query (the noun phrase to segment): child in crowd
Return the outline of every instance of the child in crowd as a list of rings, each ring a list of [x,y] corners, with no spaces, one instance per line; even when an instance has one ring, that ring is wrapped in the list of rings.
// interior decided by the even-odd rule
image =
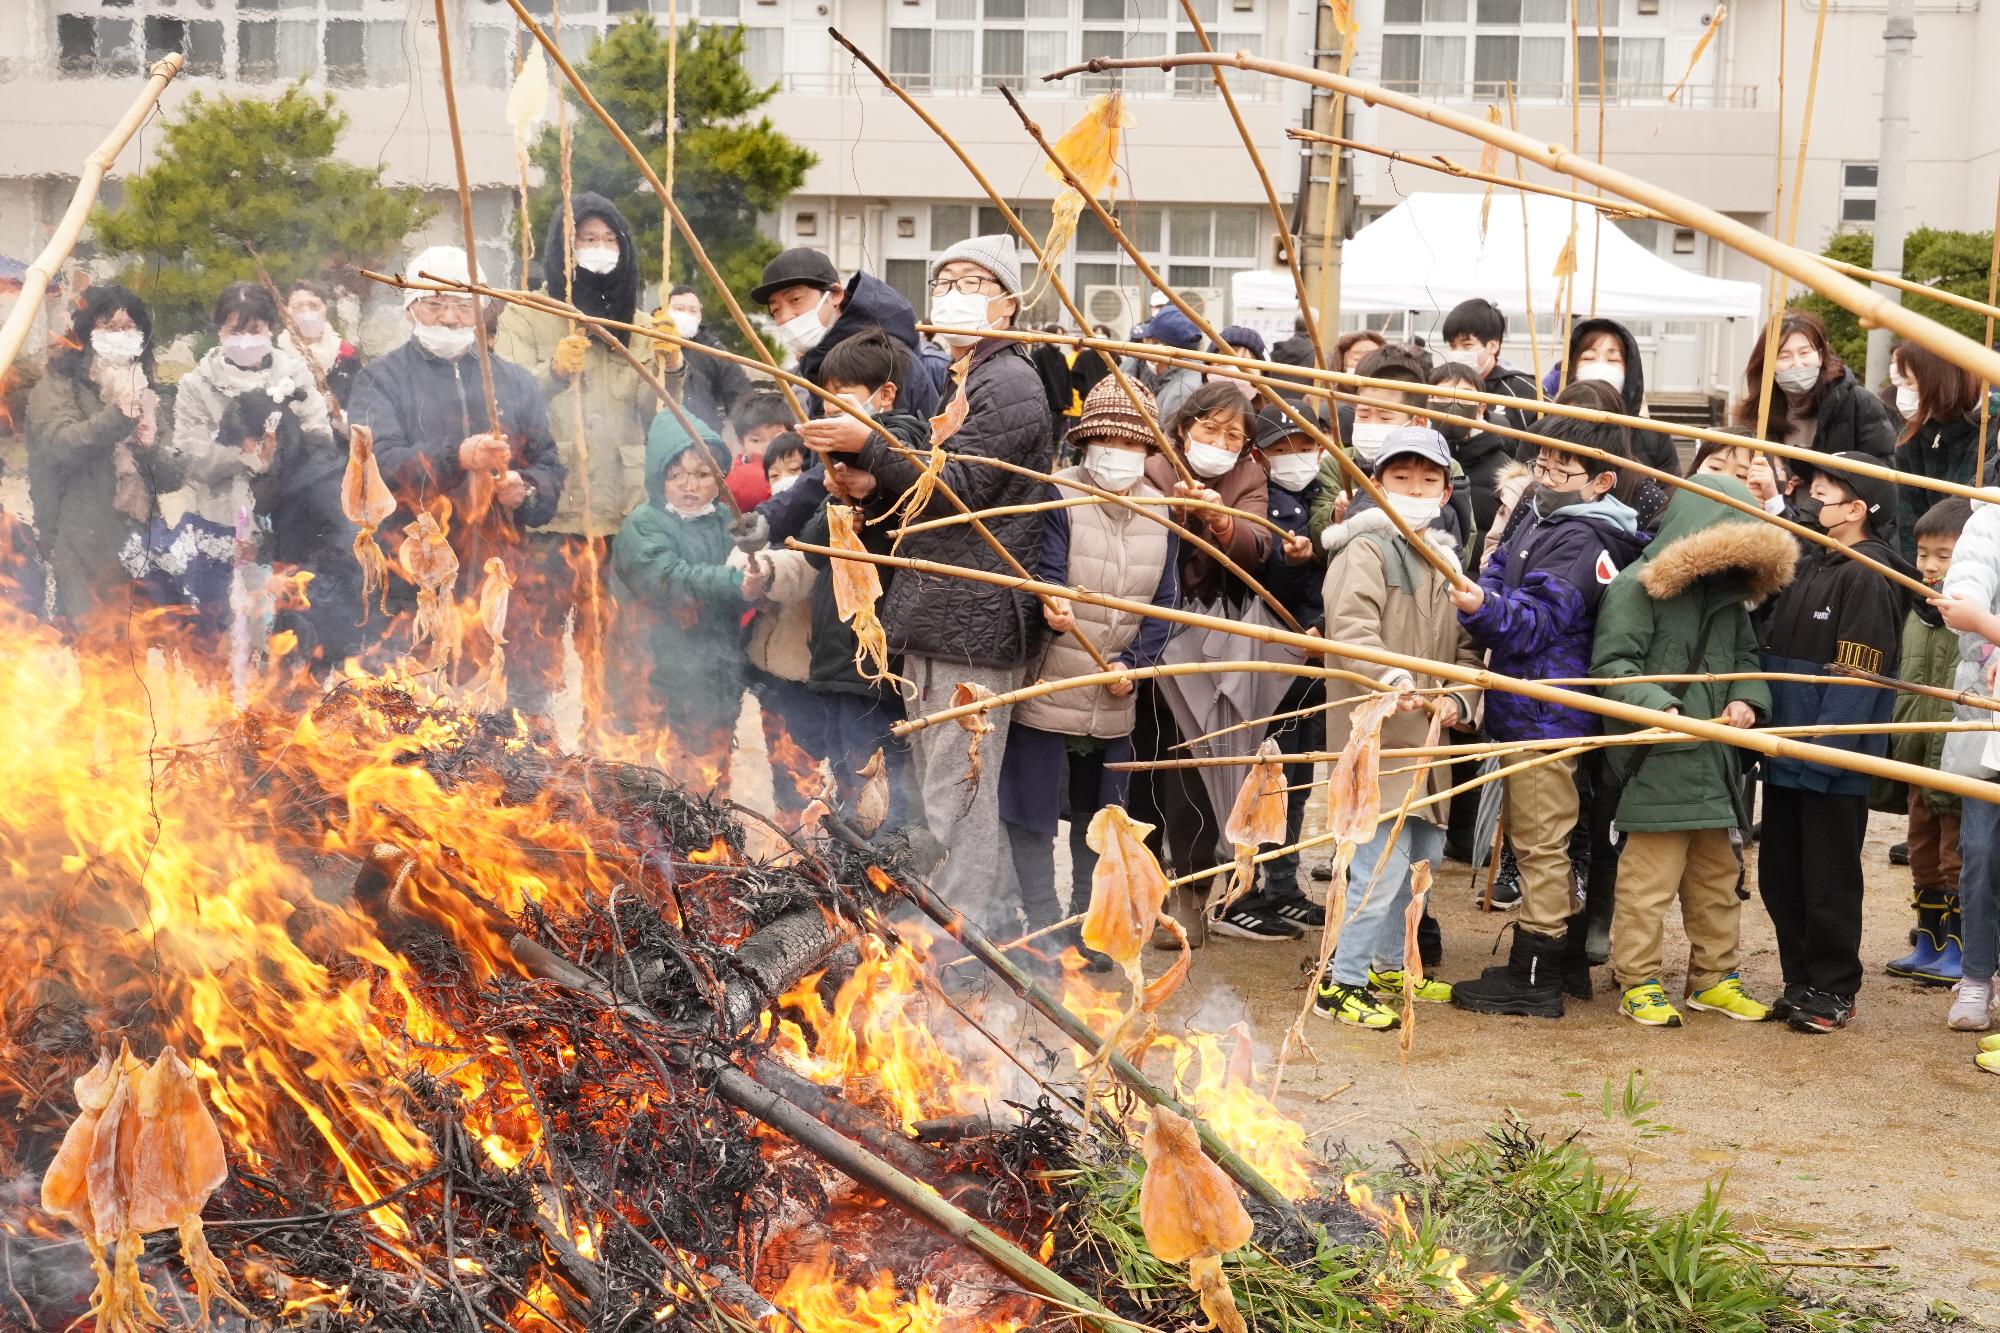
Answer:
[[[1962,919],[1962,975],[1946,1021],[1952,1030],[1982,1032],[1990,1028],[1996,970],[2000,972],[2000,805],[1966,797],[1961,808],[1959,848],[1963,863],[1958,901]],[[1959,536],[1936,608],[1958,636],[1960,658],[1954,683],[1961,692],[1992,696],[2000,657],[2000,505],[1978,504]],[[1990,736],[1965,731],[1947,736],[1942,757],[1944,771],[1993,781],[2000,767]],[[1983,1040],[1975,1062],[1989,1072],[2000,1073],[2000,1040]],[[1960,721],[1991,722],[1992,714],[1984,709],[1960,703],[1954,707]]]
[[[770,570],[770,583],[749,623],[746,644],[749,689],[758,698],[761,724],[773,770],[773,799],[779,811],[800,812],[820,789],[816,763],[825,757],[823,704],[808,686],[810,670],[811,592],[818,576],[803,553],[778,548],[761,553]],[[763,451],[763,468],[773,494],[796,483],[810,454],[800,436],[788,430],[774,437]]]
[[[1950,793],[1913,785],[1905,791],[1909,825],[1908,849],[1918,923],[1912,951],[1886,965],[1889,974],[1943,986],[1961,980],[1960,881],[1960,798]],[[1902,627],[1899,673],[1904,681],[1944,690],[1951,690],[1959,662],[1958,638],[1933,604],[1913,606]],[[1932,505],[1912,524],[1917,567],[1924,582],[1935,590],[1942,587],[1960,536],[1973,512],[1970,500],[1951,496]],[[1892,735],[1889,752],[1896,760],[1940,770],[1947,733]],[[1950,722],[1954,711],[1950,700],[1900,691],[1894,698],[1893,721],[1932,724]]]
[[[766,472],[765,453],[771,443],[792,428],[794,418],[781,393],[764,388],[744,393],[730,413],[728,427],[731,461],[726,481],[739,510],[747,513],[770,498],[772,493]]]
[[[1421,781],[1425,797],[1446,790],[1442,766],[1398,773],[1385,766],[1379,794],[1384,815],[1373,838],[1356,852],[1351,868],[1338,950],[1318,980],[1315,1009],[1341,1022],[1377,1031],[1400,1026],[1397,1007],[1403,984],[1405,910],[1411,894],[1411,867],[1420,860],[1437,866],[1443,851],[1445,808],[1437,803],[1410,812],[1398,832],[1393,814],[1409,800],[1411,784]],[[1481,656],[1460,626],[1450,599],[1450,585],[1377,510],[1364,510],[1327,530],[1329,561],[1323,588],[1328,639],[1477,669]],[[1374,471],[1387,497],[1416,532],[1456,562],[1458,549],[1449,535],[1431,526],[1445,504],[1452,459],[1442,436],[1426,427],[1393,430],[1381,444]],[[1384,747],[1422,746],[1432,720],[1423,695],[1407,693],[1381,730]],[[1445,730],[1476,726],[1479,690],[1467,686],[1430,703]],[[1377,677],[1386,688],[1413,691],[1442,684],[1437,678],[1389,668]],[[1344,747],[1354,710],[1336,706],[1327,716],[1328,746]],[[1415,990],[1419,1000],[1448,1002],[1451,987],[1427,978]],[[1339,705],[1362,689],[1338,677],[1327,682],[1329,701]],[[1364,663],[1342,661],[1346,670],[1367,670]]]
[[[1532,376],[1506,363],[1499,353],[1507,331],[1507,318],[1493,302],[1480,298],[1471,298],[1455,306],[1446,317],[1442,331],[1447,347],[1445,359],[1469,366],[1482,378],[1484,391],[1530,400],[1538,397]],[[1489,408],[1490,418],[1523,431],[1531,426],[1529,414],[1523,409]]]
[[[1515,524],[1474,588],[1450,593],[1465,630],[1496,672],[1528,680],[1588,675],[1597,613],[1606,588],[1647,544],[1632,508],[1622,497],[1635,482],[1610,465],[1545,445],[1536,461],[1527,512]],[[1575,892],[1570,847],[1581,809],[1575,760],[1540,764],[1506,778],[1507,828],[1523,879],[1517,926],[1508,963],[1454,988],[1454,1003],[1476,1012],[1561,1017],[1566,989],[1584,999],[1591,995],[1582,921],[1571,924]],[[1485,730],[1494,740],[1522,743],[1599,734],[1596,715],[1507,694],[1488,702]],[[1625,428],[1556,417],[1545,434],[1620,458],[1630,457]],[[1534,757],[1524,752],[1501,758],[1503,764]]]
[[[1773,1015],[1810,1034],[1833,1032],[1850,1022],[1864,971],[1859,954],[1864,881],[1860,857],[1866,833],[1868,776],[1795,759],[1766,759],[1758,884],[1776,930],[1785,988]],[[1887,675],[1896,673],[1905,596],[1891,581],[1847,556],[1848,549],[1891,567],[1902,563],[1894,544],[1898,498],[1895,485],[1870,476],[1821,468],[1810,478],[1808,514],[1845,551],[1813,546],[1801,561],[1797,580],[1778,597],[1767,626],[1764,671],[1821,675],[1834,663]],[[1811,727],[1886,723],[1895,703],[1891,692],[1849,686],[1775,682],[1772,725]],[[1819,737],[1817,743],[1880,757],[1887,753],[1888,736],[1870,733]],[[1874,462],[1858,453],[1840,453],[1830,458]]]
[[[739,635],[745,611],[768,591],[771,571],[767,560],[754,556],[743,570],[727,564],[733,548],[728,519],[717,502],[724,475],[719,441],[690,439],[679,427],[654,430],[647,446],[646,469],[648,501],[624,520],[612,548],[619,603],[640,608],[646,624],[651,694],[662,707],[680,778],[713,782],[726,775],[728,753],[742,705],[746,659]]]
[[[1372,473],[1382,442],[1391,431],[1410,426],[1429,428],[1429,367],[1425,356],[1402,346],[1386,346],[1366,356],[1356,373],[1367,377],[1409,384],[1407,392],[1362,388],[1346,442],[1351,456],[1364,470]],[[1310,511],[1310,530],[1315,541],[1322,540],[1327,528],[1347,516],[1350,504],[1366,499],[1351,492],[1345,472],[1330,455],[1322,460],[1319,493]],[[1455,457],[1451,463],[1448,497],[1440,520],[1461,551],[1475,550],[1477,536],[1471,489]]]
[[[999,802],[1029,932],[1048,928],[1064,915],[1055,882],[1054,842],[1061,819],[1070,823],[1071,899],[1077,910],[1087,901],[1095,857],[1083,836],[1093,815],[1104,806],[1125,802],[1130,775],[1106,767],[1132,758],[1136,702],[1134,682],[1123,680],[1042,695],[1015,705],[1001,772]],[[1047,511],[1037,577],[1043,581],[1163,607],[1178,606],[1177,535],[1153,518],[1118,505],[1093,504]],[[1068,438],[1083,451],[1083,461],[1056,474],[1059,479],[1142,499],[1163,495],[1142,476],[1155,442],[1148,416],[1154,403],[1150,392],[1134,384],[1143,414],[1116,381],[1106,376],[1090,392]],[[1144,667],[1156,662],[1168,639],[1169,621],[1057,598],[1042,614],[1052,632],[1030,679],[1054,681],[1096,674],[1099,669],[1069,630],[1077,626],[1115,667]],[[1057,485],[1051,499],[1080,493]]]
[[[1678,1027],[1683,1020],[1662,986],[1663,919],[1677,899],[1690,948],[1688,1006],[1747,1021],[1763,1020],[1768,1009],[1745,993],[1738,972],[1743,869],[1740,764],[1734,748],[1717,742],[1632,747],[1611,758],[1611,785],[1617,795],[1615,830],[1624,837],[1612,935],[1612,963],[1624,1015],[1643,1025]],[[1676,491],[1647,550],[1615,577],[1600,606],[1590,677],[1745,674],[1759,670],[1758,648],[1748,609],[1790,582],[1798,560],[1797,543],[1784,532],[1692,490]],[[1690,681],[1681,684],[1631,683],[1603,687],[1608,699],[1747,729],[1771,710],[1770,688],[1762,681]],[[1715,493],[1747,501],[1748,490],[1732,477],[1704,477]],[[1606,723],[1608,732],[1632,732],[1631,724]]]

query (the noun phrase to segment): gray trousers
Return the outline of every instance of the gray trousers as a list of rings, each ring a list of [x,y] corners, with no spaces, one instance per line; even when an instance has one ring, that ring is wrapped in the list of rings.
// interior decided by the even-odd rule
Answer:
[[[1017,936],[1022,915],[1009,846],[1001,826],[998,791],[1012,709],[1000,708],[985,713],[994,729],[979,740],[980,766],[977,783],[970,783],[970,734],[955,722],[927,728],[910,736],[925,824],[947,853],[933,881],[933,889],[988,933],[1003,942]],[[998,694],[1020,687],[1026,668],[972,666],[946,659],[909,655],[903,659],[903,674],[916,686],[917,696],[906,705],[912,719],[950,708],[952,694],[960,683],[978,684]]]

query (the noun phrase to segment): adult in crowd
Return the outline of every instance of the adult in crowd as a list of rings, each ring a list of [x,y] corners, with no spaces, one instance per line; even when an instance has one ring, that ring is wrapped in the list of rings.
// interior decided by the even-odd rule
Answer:
[[[1212,353],[1231,355],[1253,360],[1264,360],[1266,355],[1264,338],[1248,326],[1232,325],[1220,329],[1221,343],[1210,342],[1207,350]],[[1262,401],[1256,386],[1246,381],[1219,375],[1209,375],[1208,382],[1220,380],[1233,384],[1254,411]]]
[[[1204,375],[1192,362],[1179,366],[1151,360],[1141,360],[1135,357],[1127,360],[1124,367],[1129,375],[1153,393],[1158,407],[1158,420],[1169,421],[1193,392],[1204,383]],[[1156,311],[1145,327],[1144,341],[1174,350],[1189,351],[1199,347],[1202,335],[1191,320],[1175,306],[1164,306]]]
[[[732,405],[748,385],[748,377],[741,366],[719,357],[693,352],[687,354],[685,386],[681,401],[688,413],[720,434]],[[665,320],[681,338],[719,350],[722,343],[704,321],[701,299],[693,287],[682,283],[672,288],[665,304]]]
[[[1591,381],[1602,383],[1618,394],[1623,415],[1645,416],[1644,371],[1636,339],[1624,325],[1611,319],[1588,319],[1577,323],[1572,331],[1565,364],[1556,371],[1560,381],[1551,395],[1572,383]],[[1648,466],[1679,475],[1683,467],[1672,437],[1661,432],[1636,430],[1632,432],[1633,458]],[[1538,450],[1536,446],[1525,445],[1524,461]]]
[[[1482,298],[1471,298],[1454,307],[1447,315],[1442,329],[1447,347],[1445,359],[1471,366],[1482,378],[1485,392],[1532,400],[1539,396],[1532,376],[1506,362],[1500,353],[1507,329],[1506,315],[1492,302]],[[1489,407],[1487,419],[1519,429],[1529,429],[1532,415],[1523,409],[1495,407]]]
[[[1087,391],[1083,384],[1087,362],[1102,362],[1095,352],[1086,353],[1074,345],[1044,343],[1033,345],[1030,356],[1042,380],[1052,416],[1054,438],[1059,446],[1082,414],[1083,400]],[[1044,325],[1043,332],[1059,335],[1064,331],[1060,323]]]
[[[1980,441],[1980,410],[1983,385],[1979,377],[1920,345],[1905,341],[1895,348],[1891,358],[1901,382],[1897,390],[1897,409],[1904,421],[1893,462],[1900,472],[1971,486],[1979,475],[1979,454],[1986,454],[1985,479],[1993,482],[1996,441],[2000,441],[2000,414],[1989,415],[1982,448]],[[1915,527],[1925,511],[1941,497],[1936,492],[1913,485],[1899,487],[1902,543],[1905,557],[1915,559]]]
[[[1316,360],[1308,323],[1303,313],[1295,318],[1291,334],[1270,347],[1269,359],[1282,364],[1298,366],[1312,366]]]
[[[328,289],[316,281],[301,278],[288,286],[285,312],[291,325],[279,333],[277,346],[317,367],[335,401],[328,410],[347,401],[362,360],[359,350],[344,338],[331,321],[332,299]],[[292,328],[296,328],[303,342],[293,338]]]
[[[937,411],[940,387],[924,362],[913,307],[899,292],[871,274],[859,271],[843,285],[829,257],[817,250],[801,246],[781,252],[765,266],[760,282],[749,292],[752,301],[766,308],[783,348],[796,359],[796,374],[815,381],[826,350],[865,328],[879,327],[911,351],[913,368],[899,388],[894,410],[928,417]],[[809,417],[824,414],[816,398],[805,406]]]
[[[609,614],[609,543],[627,516],[645,500],[646,433],[658,408],[656,393],[633,366],[595,335],[555,314],[510,304],[501,314],[492,352],[531,375],[542,398],[564,478],[552,517],[521,537],[508,561],[516,581],[535,590],[510,612],[508,632],[509,702],[528,715],[546,713],[549,696],[561,686],[564,626],[575,608],[575,637],[582,660],[596,662]],[[587,315],[628,324],[635,322],[641,280],[629,226],[614,203],[598,194],[573,194],[574,258],[570,257],[569,228],[560,207],[551,215],[542,251],[542,290]],[[686,359],[670,348],[662,364],[669,392],[678,392],[686,372]],[[616,330],[611,335],[630,348],[632,334]]]
[[[1898,429],[1894,416],[1875,395],[1868,392],[1829,344],[1824,325],[1817,316],[1802,310],[1780,314],[1773,376],[1774,394],[1767,427],[1768,438],[1825,454],[1855,451],[1887,464],[1895,452]],[[1734,415],[1737,423],[1755,429],[1762,401],[1767,338],[1762,330],[1754,341],[1744,370],[1746,389]],[[1803,490],[1815,468],[1799,465]]]
[[[1367,357],[1387,346],[1387,340],[1383,334],[1375,330],[1363,329],[1341,335],[1336,342],[1336,354],[1337,368],[1351,374],[1357,372],[1360,365]]]
[[[947,248],[932,264],[929,318],[966,374],[951,392],[966,394],[967,415],[948,446],[955,454],[998,459],[1047,472],[1053,457],[1047,396],[1024,345],[982,333],[1011,327],[1019,309],[1020,267],[1012,237],[986,234]],[[975,684],[999,694],[1020,685],[1045,636],[1041,606],[1031,595],[961,578],[902,569],[892,582],[880,610],[890,650],[903,655],[902,673],[914,686],[908,710],[915,717],[946,708],[960,684]],[[943,894],[989,928],[1008,929],[1019,914],[1017,895],[1007,890],[1010,860],[999,817],[999,763],[1006,748],[1009,714],[1004,708],[988,715],[995,728],[978,747],[989,767],[974,782],[964,734],[954,728],[929,728],[912,736],[927,824],[948,854],[936,883]],[[884,514],[919,482],[924,460],[896,451],[849,416],[841,415],[806,423],[801,431],[810,446],[874,478],[866,506],[871,519]],[[967,461],[949,460],[938,476],[973,511],[1034,503],[1046,497],[1044,482]],[[913,559],[994,572],[1012,572],[970,525],[956,524],[906,536],[900,552]],[[1041,514],[1027,513],[989,517],[985,529],[1025,569],[1038,568],[1044,524]],[[954,512],[940,493],[908,521],[943,517]]]
[[[251,483],[263,481],[273,462],[269,432],[254,440],[224,437],[219,427],[232,400],[249,393],[263,394],[276,412],[293,414],[308,447],[332,452],[335,448],[326,401],[314,389],[311,373],[299,357],[275,346],[280,322],[276,303],[265,287],[239,281],[224,288],[213,305],[212,323],[218,342],[178,384],[171,445],[185,472],[185,486],[161,499],[168,533],[150,547],[143,576],[158,603],[189,608],[194,643],[218,647],[229,623],[231,583],[238,565],[255,562],[253,520],[268,517],[259,507]]]
[[[449,537],[459,561],[461,596],[477,586],[489,555],[514,562],[522,533],[553,521],[566,483],[542,390],[531,371],[496,355],[491,360],[497,423],[489,419],[475,346],[479,308],[471,296],[407,289],[403,298],[411,337],[401,346],[367,364],[356,380],[349,422],[370,428],[380,472],[401,503],[376,536],[392,557],[413,514],[450,507]],[[425,273],[446,281],[470,281],[470,267],[462,248],[435,245],[412,258],[405,271],[413,279]],[[515,590],[510,623],[536,623],[539,599],[564,593],[522,582]],[[538,703],[539,675],[525,674],[511,651],[507,655],[510,697],[519,687],[523,703]],[[409,582],[392,578],[392,605],[408,606],[415,597]]]
[[[123,559],[139,559],[151,527],[158,522],[159,496],[181,485],[180,465],[166,441],[170,425],[155,389],[151,317],[145,305],[124,286],[100,282],[86,289],[72,314],[68,342],[51,353],[46,372],[30,393],[27,409],[28,476],[35,523],[54,584],[54,609],[59,623],[69,632],[84,637],[122,632],[132,605],[133,579]]]

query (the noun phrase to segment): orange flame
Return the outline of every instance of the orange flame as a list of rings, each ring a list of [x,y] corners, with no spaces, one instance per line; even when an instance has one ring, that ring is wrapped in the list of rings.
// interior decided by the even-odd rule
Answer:
[[[940,1302],[928,1286],[920,1285],[913,1291],[903,1292],[892,1273],[878,1270],[865,1284],[844,1282],[824,1255],[810,1262],[794,1267],[770,1300],[792,1317],[774,1316],[765,1325],[775,1333],[966,1333],[1016,1333],[1027,1325],[1016,1319],[987,1320],[975,1318],[976,1313]]]

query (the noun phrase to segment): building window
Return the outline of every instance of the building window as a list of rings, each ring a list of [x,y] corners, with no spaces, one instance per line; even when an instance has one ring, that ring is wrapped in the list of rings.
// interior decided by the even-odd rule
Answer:
[[[1566,100],[1572,90],[1567,0],[1385,0],[1382,79],[1386,86],[1438,98],[1495,102],[1505,99],[1510,88],[1520,101]],[[1604,2],[1603,82],[1607,101],[1624,103],[1662,100],[1667,90],[1664,81],[1664,37],[1614,35],[1619,6]],[[1594,100],[1598,94],[1599,42],[1594,34],[1579,37],[1576,73],[1582,96]],[[1594,2],[1584,0],[1584,18],[1594,28],[1598,17]]]
[[[130,0],[60,0],[55,16],[58,68],[65,77],[128,77],[173,51],[183,54],[189,75],[269,82],[305,78],[352,86],[401,84],[408,79],[406,5],[400,0],[152,0],[143,16],[133,14]]]
[[[1876,208],[1878,181],[1878,167],[1876,163],[1843,163],[1840,202],[1840,225],[1844,228],[1872,228],[1876,220]]]
[[[1111,71],[1059,86],[1041,84],[1040,75],[1078,60],[1098,58],[1150,58],[1200,47],[1176,0],[916,0],[895,6],[897,26],[890,28],[890,71],[897,79],[916,90],[971,94],[1005,84],[1025,95],[1069,96],[1121,89],[1137,95],[1207,95],[1210,79],[1206,68],[1187,68],[1170,75],[1158,69]],[[1217,31],[1219,0],[1196,0],[1195,9],[1217,49],[1260,51],[1263,34],[1231,10],[1232,31]],[[1238,81],[1239,97],[1258,97],[1262,86],[1254,81]]]

